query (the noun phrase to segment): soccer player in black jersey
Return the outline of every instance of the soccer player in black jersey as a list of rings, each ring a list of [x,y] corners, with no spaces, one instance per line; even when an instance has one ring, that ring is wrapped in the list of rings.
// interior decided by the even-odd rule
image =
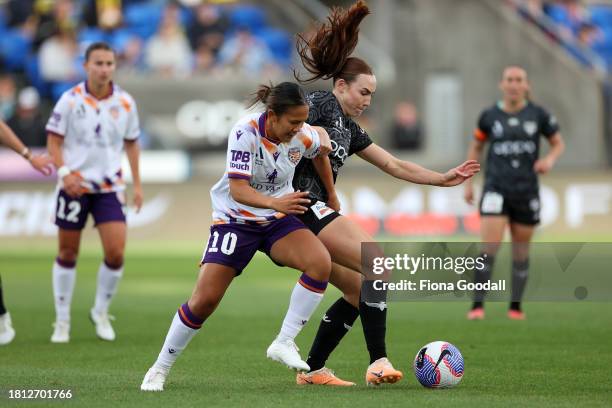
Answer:
[[[347,218],[340,216],[338,199],[335,195],[334,184],[340,169],[349,156],[356,154],[393,177],[415,183],[449,187],[460,184],[478,172],[481,166],[473,159],[442,174],[399,159],[372,142],[367,133],[354,120],[368,108],[376,88],[376,79],[370,66],[362,59],[350,56],[357,44],[359,24],[370,11],[363,1],[359,1],[347,10],[334,7],[326,24],[322,24],[309,40],[299,36],[298,51],[304,66],[313,76],[305,81],[320,79],[333,79],[333,90],[312,92],[307,98],[310,106],[308,124],[326,128],[332,143],[333,151],[329,156],[332,166],[330,175],[310,160],[302,160],[295,173],[294,186],[296,190],[309,191],[312,203],[308,211],[299,217],[319,238],[329,251],[333,262],[330,282],[342,291],[343,295],[324,315],[307,360],[311,372],[297,374],[297,384],[354,385],[336,377],[325,365],[326,360],[356,319],[360,315],[371,362],[365,377],[367,384],[396,383],[404,375],[394,368],[387,358],[385,339],[386,325],[386,297],[383,293],[379,300],[359,296],[362,288],[361,265],[361,242],[373,242],[372,237]],[[371,281],[365,281],[364,285],[371,285]]]
[[[33,168],[47,176],[51,174],[51,159],[45,155],[33,155],[29,148],[25,146],[9,127],[0,119],[0,144],[4,144],[22,156],[31,164]],[[0,279],[0,345],[5,345],[11,342],[15,336],[15,332],[12,326],[11,316],[5,307],[3,299],[3,292],[1,278]]]
[[[556,118],[544,109],[528,100],[529,84],[526,71],[519,66],[509,66],[504,70],[500,86],[503,96],[502,100],[481,113],[468,154],[468,159],[475,160],[479,158],[487,141],[490,145],[487,155],[484,190],[480,201],[481,235],[487,260],[485,268],[476,271],[475,281],[486,282],[491,278],[496,252],[509,224],[513,247],[511,302],[507,317],[517,320],[525,320],[525,314],[521,309],[521,301],[527,280],[529,264],[529,246],[535,227],[540,221],[540,207],[538,174],[544,174],[550,171],[564,150],[564,144]],[[476,291],[474,299],[474,304],[468,315],[469,320],[483,319],[485,315],[483,305],[485,295],[484,291]],[[540,136],[544,136],[550,144],[550,151],[546,156],[539,158]],[[465,198],[468,203],[475,201],[471,180],[465,184]]]

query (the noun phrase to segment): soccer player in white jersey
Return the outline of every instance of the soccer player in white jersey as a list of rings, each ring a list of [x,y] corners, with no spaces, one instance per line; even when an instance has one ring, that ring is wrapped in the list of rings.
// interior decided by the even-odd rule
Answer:
[[[95,303],[89,314],[100,339],[111,341],[115,340],[115,333],[109,321],[108,309],[123,273],[123,265],[126,236],[125,197],[121,169],[122,152],[125,148],[133,177],[133,201],[137,210],[141,208],[143,199],[139,173],[139,124],[135,102],[129,94],[112,82],[116,61],[114,52],[106,43],[94,43],[86,50],[84,66],[87,76],[86,80],[63,94],[56,104],[46,127],[48,134],[48,149],[58,172],[58,187],[55,222],[59,229],[59,253],[53,265],[53,287],[56,315],[55,328],[51,338],[53,343],[65,343],[69,341],[70,323],[70,306],[76,278],[76,266],[82,230],[90,213],[93,217],[100,236],[104,252],[104,259],[99,268]]]
[[[29,148],[25,146],[9,127],[0,119],[0,144],[4,144],[19,154],[31,164],[33,168],[45,175],[50,175],[52,170],[50,166],[50,158],[44,155],[33,155]],[[12,326],[12,322],[11,317],[4,304],[2,282],[0,276],[0,345],[5,345],[11,342],[15,336],[15,332]]]
[[[279,334],[268,350],[268,357],[299,370],[308,370],[308,366],[300,357],[294,340],[321,301],[331,270],[330,256],[320,241],[294,215],[304,213],[309,202],[308,192],[294,192],[292,185],[294,170],[301,158],[305,157],[325,162],[331,172],[327,155],[331,150],[331,144],[325,131],[305,124],[309,109],[302,90],[296,83],[285,82],[273,87],[261,86],[253,103],[263,102],[267,111],[246,116],[233,127],[228,139],[227,164],[225,173],[212,189],[213,224],[207,246],[202,259],[200,273],[190,300],[180,307],[175,315],[158,358],[146,374],[141,386],[142,391],[162,391],[168,372],[185,347],[216,308],[233,279],[240,274],[258,250],[264,252],[277,263],[299,270],[302,274],[291,295],[289,307]]]

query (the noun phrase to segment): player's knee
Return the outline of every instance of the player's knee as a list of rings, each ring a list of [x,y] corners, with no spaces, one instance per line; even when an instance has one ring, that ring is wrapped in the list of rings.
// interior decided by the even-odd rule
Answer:
[[[123,266],[124,258],[124,254],[123,250],[110,250],[105,253],[104,260],[107,266],[113,269],[118,269]]]
[[[76,249],[69,247],[61,247],[58,256],[61,261],[66,262],[72,263],[77,261],[78,256],[78,252]]]
[[[210,297],[192,297],[188,303],[189,308],[194,315],[199,318],[205,319],[211,315],[219,304],[220,300],[216,298]]]
[[[353,282],[342,289],[344,299],[353,306],[358,307],[360,300],[361,282],[360,278],[354,285]]]
[[[322,281],[328,281],[331,273],[331,259],[329,253],[325,250],[320,251],[320,253],[312,254],[307,258],[305,267],[304,272],[310,277],[317,280]]]

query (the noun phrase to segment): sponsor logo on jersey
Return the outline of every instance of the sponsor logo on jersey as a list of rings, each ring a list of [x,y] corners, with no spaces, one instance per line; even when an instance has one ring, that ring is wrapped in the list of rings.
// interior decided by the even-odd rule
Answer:
[[[271,184],[274,184],[277,177],[278,177],[278,173],[276,169],[273,170],[273,171],[266,174],[267,182]]]
[[[525,141],[507,141],[499,142],[495,143],[492,147],[495,154],[499,156],[505,156],[525,154],[534,154],[536,150],[536,146],[534,142],[530,140]]]
[[[512,127],[515,127],[520,125],[520,122],[518,118],[513,117],[508,119],[508,125]]]
[[[288,157],[291,162],[295,165],[297,165],[301,159],[302,155],[299,148],[295,147],[288,149]]]
[[[337,143],[336,141],[332,140],[331,139],[332,152],[332,156],[337,158],[343,163],[346,159],[348,156],[348,154],[345,148]]]

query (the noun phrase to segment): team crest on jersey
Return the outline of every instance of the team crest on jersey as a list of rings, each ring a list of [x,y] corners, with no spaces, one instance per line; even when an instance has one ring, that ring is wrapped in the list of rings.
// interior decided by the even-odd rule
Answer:
[[[295,147],[288,149],[288,157],[291,162],[295,165],[297,165],[301,159],[302,155],[299,148]]]
[[[533,121],[527,121],[523,123],[523,128],[526,133],[531,137],[536,133],[537,129],[537,123]]]
[[[109,111],[111,116],[114,120],[117,120],[119,118],[120,110],[118,106],[112,106]]]
[[[492,128],[492,132],[494,137],[497,138],[502,138],[504,132],[502,124],[498,121],[496,120]]]

